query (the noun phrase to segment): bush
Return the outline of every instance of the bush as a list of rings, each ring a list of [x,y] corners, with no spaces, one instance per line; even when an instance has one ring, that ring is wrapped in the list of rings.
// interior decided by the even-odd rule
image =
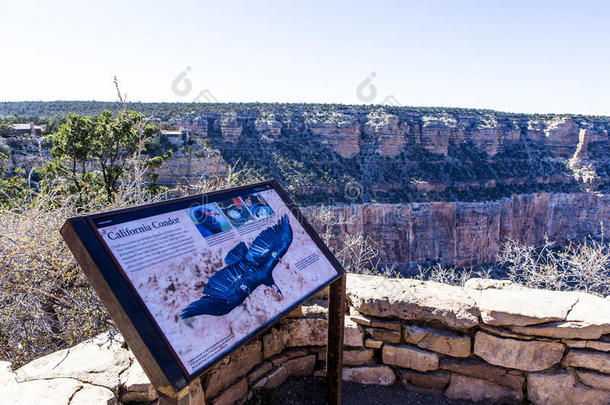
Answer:
[[[65,193],[65,188],[59,187],[52,189],[43,185],[38,191],[28,188],[25,193],[6,199],[4,204],[0,204],[0,283],[0,360],[7,360],[17,367],[45,354],[67,347],[115,327],[104,307],[58,232],[66,219],[73,216],[128,207],[160,200],[162,196],[146,193],[141,195],[135,182],[131,179],[124,182],[115,195],[114,201],[109,203],[104,192],[94,194],[84,203],[78,196]],[[187,190],[176,190],[184,192],[207,192],[236,185],[252,179],[230,168],[227,176],[210,179],[202,179]]]
[[[362,228],[358,225],[356,216],[352,214],[346,214],[321,206],[313,209],[307,216],[323,241],[327,245],[343,267],[347,272],[359,274],[374,274],[394,277],[398,276],[394,267],[385,267],[380,264],[379,251],[379,245],[369,236],[364,234]]]
[[[561,291],[581,291],[600,296],[610,295],[610,244],[604,240],[603,234],[600,239],[589,237],[581,241],[573,241],[564,247],[557,247],[553,242],[546,240],[542,248],[528,245],[512,240],[505,242],[495,264],[477,269],[464,269],[437,264],[430,266],[419,266],[419,273],[415,278],[423,280],[429,280],[454,285],[463,285],[469,278],[492,278],[507,279],[515,283],[531,288]]]
[[[505,269],[509,279],[514,282],[529,287],[556,290],[582,291],[596,295],[605,296],[610,294],[610,244],[604,241],[603,234],[600,240],[589,237],[579,242],[571,242],[565,247],[560,249],[556,248],[554,243],[546,240],[544,246],[537,248],[510,240],[505,244],[498,258],[498,264]]]
[[[427,280],[452,285],[463,286],[468,279],[475,278],[483,278],[487,279],[491,278],[491,268],[471,269],[465,269],[448,266],[444,266],[437,262],[436,264],[428,266],[418,265],[418,274],[413,278],[421,280]]]
[[[0,159],[4,157],[2,156],[9,157],[11,156],[11,151],[9,147],[4,141],[0,140]]]
[[[0,265],[0,359],[11,361],[15,367],[47,353],[69,346],[112,327],[112,323],[105,309],[93,291],[62,239],[58,231],[68,217],[74,216],[81,208],[71,199],[54,195],[50,192],[37,193],[31,204],[15,201],[0,208],[0,254],[3,259]],[[93,210],[91,205],[86,211]]]

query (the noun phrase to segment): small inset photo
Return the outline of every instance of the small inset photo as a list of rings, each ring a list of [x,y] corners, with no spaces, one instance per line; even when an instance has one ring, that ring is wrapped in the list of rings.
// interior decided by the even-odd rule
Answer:
[[[231,229],[231,225],[224,216],[218,206],[214,203],[197,206],[189,209],[189,217],[196,226],[202,236],[206,237],[214,235],[227,230]]]
[[[253,217],[245,206],[243,202],[240,197],[236,197],[228,200],[219,201],[218,204],[229,220],[233,225],[233,226],[238,227],[247,223],[253,220]]]
[[[256,219],[260,219],[272,216],[274,212],[262,196],[258,194],[249,194],[244,198],[244,202],[252,214]]]

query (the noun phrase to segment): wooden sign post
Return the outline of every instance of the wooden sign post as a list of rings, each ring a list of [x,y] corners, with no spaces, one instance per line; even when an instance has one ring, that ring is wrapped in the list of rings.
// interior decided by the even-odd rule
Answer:
[[[191,382],[188,386],[178,393],[174,393],[166,394],[159,392],[159,400],[158,405],[204,405],[206,404],[203,390],[200,379],[198,378]]]
[[[342,275],[341,277],[330,284],[329,292],[328,319],[328,334],[326,382],[326,405],[340,405],[342,396],[342,376],[343,356],[344,334],[344,314],[346,302],[345,296],[346,280],[346,276]]]
[[[159,395],[161,404],[200,405],[205,403],[200,377],[212,366],[244,344],[262,333],[319,291],[330,284],[329,303],[327,365],[327,403],[335,405],[341,403],[341,386],[345,292],[345,271],[279,185],[272,181],[111,212],[71,218],[62,227],[61,234]]]

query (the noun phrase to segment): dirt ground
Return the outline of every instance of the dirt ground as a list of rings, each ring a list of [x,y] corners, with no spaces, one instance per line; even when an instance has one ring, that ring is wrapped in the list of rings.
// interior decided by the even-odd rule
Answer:
[[[343,403],[351,405],[403,404],[414,405],[470,405],[475,403],[470,401],[456,400],[451,400],[439,395],[428,395],[407,391],[399,385],[388,386],[366,385],[349,382],[343,382]],[[325,394],[325,379],[318,377],[308,377],[304,378],[290,378],[281,386],[272,392],[274,405],[315,405],[324,404]]]

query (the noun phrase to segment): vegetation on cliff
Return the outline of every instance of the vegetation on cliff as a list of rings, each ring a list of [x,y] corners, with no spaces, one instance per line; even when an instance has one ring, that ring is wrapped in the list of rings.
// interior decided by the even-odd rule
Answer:
[[[327,104],[244,104],[128,103],[125,107],[150,117],[162,128],[184,128],[196,135],[197,143],[173,147],[166,137],[160,136],[150,141],[149,154],[158,157],[173,148],[177,158],[196,161],[195,167],[200,168],[215,164],[206,155],[218,156],[228,165],[257,177],[275,178],[285,185],[300,204],[333,203],[436,201],[469,201],[492,200],[517,194],[546,191],[551,192],[607,191],[610,186],[610,160],[608,156],[610,121],[607,117],[589,117],[574,115],[528,115],[469,109],[331,105]],[[55,129],[70,111],[94,117],[107,109],[116,109],[116,102],[40,102],[0,103],[0,116],[6,123],[17,119],[43,122]],[[13,167],[23,167],[28,161],[27,139],[7,138],[3,141],[13,153]],[[187,169],[185,183],[195,179],[203,173]],[[169,176],[168,185],[173,187],[180,178]]]
[[[239,111],[244,113],[257,114],[261,111],[272,113],[280,109],[319,110],[323,111],[359,109],[366,110],[371,106],[364,105],[289,103],[190,103],[168,102],[130,102],[126,104],[128,109],[150,116],[154,116],[167,120],[174,118],[179,118],[203,110],[218,113],[232,113]],[[0,102],[0,116],[22,116],[35,118],[64,117],[71,113],[83,115],[97,115],[106,110],[116,110],[120,104],[116,102],[94,101],[72,101],[59,100],[55,101],[6,101]],[[389,106],[390,111],[408,111],[418,113],[454,113],[480,115],[501,114],[516,116],[523,116],[524,114],[502,112],[493,110],[451,107],[435,107]],[[608,119],[604,116],[596,116],[577,114],[561,114],[567,116],[590,119]],[[557,114],[527,114],[532,117],[539,118],[553,117]]]

